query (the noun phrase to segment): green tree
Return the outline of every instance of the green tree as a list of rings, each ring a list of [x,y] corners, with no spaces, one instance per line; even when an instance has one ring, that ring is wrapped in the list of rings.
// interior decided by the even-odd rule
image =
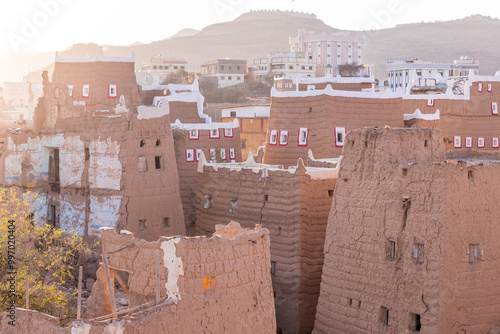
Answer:
[[[339,70],[341,76],[346,77],[356,77],[360,70],[364,68],[364,66],[363,65],[359,65],[355,63],[345,63],[347,64],[340,65],[338,66]]]
[[[163,85],[170,84],[192,84],[195,78],[194,72],[187,72],[185,69],[181,68],[175,72],[167,74],[166,78],[162,83]]]

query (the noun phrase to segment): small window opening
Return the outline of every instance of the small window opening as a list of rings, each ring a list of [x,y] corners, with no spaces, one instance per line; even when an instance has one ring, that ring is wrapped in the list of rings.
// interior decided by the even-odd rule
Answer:
[[[213,203],[213,199],[212,195],[205,195],[206,201],[206,202],[204,206],[205,209],[209,209],[212,208]]]
[[[425,250],[425,246],[422,244],[413,244],[413,257],[415,261],[416,264],[422,264],[424,261]]]
[[[269,195],[268,197],[268,195],[264,195],[264,202],[268,202]]]
[[[85,161],[89,161],[90,157],[90,152],[88,147],[86,147],[85,150]]]
[[[333,197],[334,193],[334,190],[328,190],[328,194],[330,198]]]
[[[473,179],[473,172],[474,171],[470,170],[468,172],[468,179],[471,180]]]
[[[352,306],[353,302],[354,301],[350,298],[348,301],[348,305],[351,306]]]
[[[242,141],[241,143],[241,147],[242,149],[246,149],[246,148],[247,144],[246,146],[247,142],[246,141]]]
[[[386,256],[387,260],[392,261],[396,260],[395,259],[396,245],[395,241],[391,240],[387,240],[386,247]]]
[[[407,176],[407,172],[408,172],[407,168],[403,168],[402,171],[403,176]]]
[[[230,199],[230,202],[231,208],[230,212],[236,212],[237,210],[237,199]]]
[[[427,147],[428,143],[428,142],[426,139],[424,142],[424,147]]]
[[[162,169],[161,158],[160,156],[155,156],[155,167],[157,170],[161,170]]]
[[[411,206],[411,202],[409,199],[405,198],[403,198],[403,211],[404,209],[403,216],[403,226],[405,227],[407,222],[408,216],[408,212]]]
[[[168,217],[164,217],[163,220],[163,229],[166,230],[170,228],[170,218]]]
[[[50,205],[49,208],[49,214],[48,219],[49,225],[55,228],[58,228],[59,226],[59,207],[56,205]]]
[[[230,113],[230,117],[236,117],[236,111],[231,111]]]
[[[368,141],[366,140],[364,141],[365,147],[368,147]]]
[[[389,309],[386,309],[388,308],[382,306],[380,309],[380,323],[385,326],[389,326],[390,322],[389,317]]]
[[[358,309],[362,308],[361,307],[361,301],[358,301]]]
[[[161,143],[160,139],[157,139],[156,142],[156,147],[160,146],[161,144]]]
[[[216,283],[216,278],[214,277],[205,277],[204,276],[203,281],[204,290],[215,289]]]
[[[410,319],[409,330],[415,332],[420,332],[421,328],[421,318],[419,314],[410,314]]]
[[[144,147],[145,145],[145,140],[141,140],[140,143],[140,147]]]
[[[469,244],[469,263],[475,263],[479,262],[480,258],[480,245],[478,244]]]
[[[146,219],[142,219],[140,220],[139,221],[139,231],[145,231],[147,228],[147,223]]]
[[[276,263],[275,261],[271,261],[271,275],[275,276],[276,272]]]

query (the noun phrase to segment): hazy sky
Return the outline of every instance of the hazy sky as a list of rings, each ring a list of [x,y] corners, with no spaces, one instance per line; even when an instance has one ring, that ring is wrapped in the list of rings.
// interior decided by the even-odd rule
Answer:
[[[466,1],[456,0],[297,0],[189,0],[182,1],[162,0],[32,0],[10,1],[2,0],[0,6],[0,54],[12,54],[19,50],[45,51],[62,50],[75,43],[82,42],[94,42],[99,44],[127,45],[138,41],[146,43],[166,38],[185,28],[200,29],[210,24],[231,20],[252,9],[270,9],[293,10],[314,13],[327,24],[336,28],[357,30],[387,28],[403,23],[456,19],[475,14],[500,17],[500,7],[495,1],[487,0]]]

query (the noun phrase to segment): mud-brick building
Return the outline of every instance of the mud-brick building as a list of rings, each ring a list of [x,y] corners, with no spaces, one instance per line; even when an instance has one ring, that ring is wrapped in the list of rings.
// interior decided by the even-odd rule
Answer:
[[[264,165],[255,163],[251,155],[246,163],[234,164],[208,163],[202,157],[199,166],[197,201],[198,205],[196,226],[198,234],[214,234],[216,224],[224,224],[232,220],[237,220],[244,226],[260,224],[270,230],[271,236],[271,268],[278,329],[283,333],[310,333],[313,326],[323,262],[323,249],[326,224],[337,176],[337,168],[305,167],[300,159],[297,166],[285,169],[281,166]]]
[[[446,151],[442,133],[428,129],[388,128],[352,130],[347,136],[327,228],[325,246],[325,260],[315,324],[314,333],[486,333],[497,326],[500,315],[500,288],[495,283],[500,272],[498,237],[500,228],[496,222],[500,214],[496,200],[500,194],[497,175],[500,171],[500,154],[471,149]]]
[[[204,98],[199,89],[198,81],[194,80],[193,84],[176,84],[142,87],[143,101],[154,106],[161,105],[168,109],[172,127],[182,203],[186,227],[189,234],[193,234],[196,217],[196,193],[198,172],[197,168],[199,157],[202,152],[212,161],[223,162],[241,162],[240,129],[238,119],[231,122],[212,122],[211,118],[203,112]]]
[[[275,78],[273,86],[278,91],[304,91],[325,89],[329,84],[334,90],[355,91],[370,91],[374,90],[375,80],[373,76],[367,77],[347,77],[333,76],[327,74],[326,76],[314,78],[303,77],[291,78],[285,77]]]
[[[134,57],[126,58],[106,57],[97,53],[96,57],[74,58],[56,58],[52,82],[43,74],[44,95],[38,102],[34,117],[34,129],[25,128],[9,132],[3,138],[4,144],[0,162],[0,169],[2,186],[14,186],[37,193],[34,216],[37,221],[44,222],[87,236],[99,234],[99,228],[103,226],[130,230],[142,238],[156,240],[159,235],[185,234],[173,140],[168,109],[161,105],[154,107],[142,107],[134,72]]]

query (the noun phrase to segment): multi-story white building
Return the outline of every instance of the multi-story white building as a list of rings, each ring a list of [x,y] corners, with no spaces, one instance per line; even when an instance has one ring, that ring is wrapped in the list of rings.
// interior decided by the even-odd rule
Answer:
[[[215,60],[209,61],[202,65],[201,72],[200,81],[208,80],[212,80],[216,83],[218,88],[222,88],[238,84],[244,82],[245,76],[247,73],[247,60],[222,59]]]
[[[256,59],[254,60],[255,74],[256,78],[271,75],[275,78],[285,77],[289,78],[306,77],[316,77],[316,63],[309,57],[309,53],[305,52],[290,52],[288,53],[279,53],[269,54],[266,58]]]
[[[166,78],[169,73],[174,73],[180,69],[186,70],[187,62],[185,59],[179,59],[169,58],[158,56],[154,57],[143,59],[140,70],[136,71],[136,75],[138,83],[144,86],[162,83]]]
[[[477,74],[479,74],[479,63],[477,60],[462,56],[460,60],[456,60],[452,63],[434,63],[430,60],[410,59],[412,60],[391,59],[387,60],[386,70],[387,70],[389,88],[393,91],[400,89],[404,92],[406,92],[413,82],[417,79],[435,78],[439,76],[443,78],[457,76],[467,76],[472,69]]]
[[[317,64],[317,76],[323,76],[327,65],[332,65],[334,75],[339,75],[338,65],[348,64],[362,64],[362,41],[357,37],[346,33],[318,34],[312,31],[306,31],[302,29],[298,31],[298,37],[289,37],[290,52],[307,52],[310,60]]]

